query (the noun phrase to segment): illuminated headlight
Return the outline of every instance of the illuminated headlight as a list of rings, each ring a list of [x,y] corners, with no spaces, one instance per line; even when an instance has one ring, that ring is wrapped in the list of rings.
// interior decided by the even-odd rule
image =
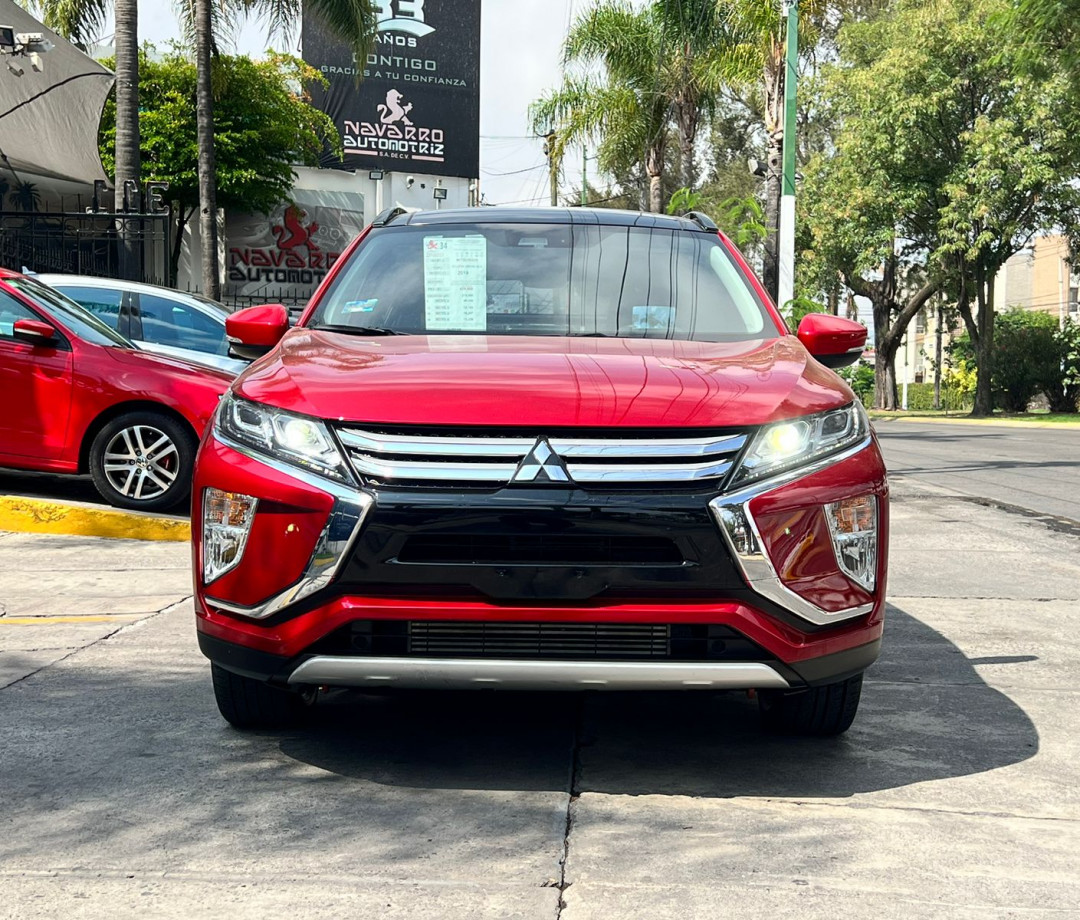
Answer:
[[[265,454],[343,482],[351,482],[347,468],[340,452],[326,427],[321,421],[235,397],[228,393],[221,401],[215,421],[215,430],[230,438],[243,443]]]
[[[204,584],[209,584],[237,566],[242,558],[258,503],[256,498],[238,493],[228,492],[214,488],[205,488],[203,495],[203,528],[202,563]]]
[[[876,582],[877,556],[877,501],[874,495],[865,495],[824,505],[835,554],[840,570],[855,582],[869,592],[873,592]]]
[[[857,401],[840,409],[767,425],[758,431],[735,475],[733,484],[741,484],[783,472],[860,442],[869,435],[869,420],[861,404]]]

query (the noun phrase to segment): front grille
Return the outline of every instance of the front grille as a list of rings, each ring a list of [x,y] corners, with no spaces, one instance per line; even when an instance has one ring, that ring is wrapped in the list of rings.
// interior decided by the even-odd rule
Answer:
[[[469,623],[433,621],[409,623],[408,654],[419,657],[596,659],[662,659],[668,657],[669,646],[668,627],[660,625],[616,624],[477,622]]]
[[[536,660],[576,660],[769,661],[768,653],[734,629],[721,625],[703,624],[609,623],[436,620],[432,621],[359,620],[338,629],[310,648],[311,653],[342,656]]]
[[[401,486],[446,483],[490,485],[553,483],[593,485],[716,484],[726,476],[747,440],[746,432],[705,433],[689,437],[656,436],[608,431],[591,434],[548,434],[544,432],[473,432],[394,433],[341,427],[338,432],[354,470],[368,482]]]
[[[406,538],[397,560],[403,563],[477,565],[680,565],[685,561],[676,544],[671,539],[638,535],[500,534],[451,533],[447,534],[414,535]]]

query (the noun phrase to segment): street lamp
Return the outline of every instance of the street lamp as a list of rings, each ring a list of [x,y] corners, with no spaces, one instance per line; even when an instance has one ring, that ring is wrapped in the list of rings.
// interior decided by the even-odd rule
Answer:
[[[783,0],[783,13],[787,21],[783,147],[778,259],[778,305],[781,309],[794,298],[795,213],[796,107],[796,95],[798,52],[798,11],[797,0]]]

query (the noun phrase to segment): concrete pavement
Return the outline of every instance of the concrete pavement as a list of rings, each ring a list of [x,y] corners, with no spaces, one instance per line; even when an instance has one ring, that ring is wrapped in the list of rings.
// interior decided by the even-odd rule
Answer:
[[[934,495],[911,483],[895,495],[890,615],[883,658],[870,673],[856,726],[840,740],[775,739],[759,732],[752,703],[740,695],[552,695],[420,694],[384,699],[337,694],[308,731],[241,734],[228,728],[215,712],[207,665],[195,647],[183,544],[2,535],[0,658],[7,666],[0,688],[0,918],[245,917],[608,918],[1056,917],[1080,915],[1080,634],[1080,540],[1018,515]]]

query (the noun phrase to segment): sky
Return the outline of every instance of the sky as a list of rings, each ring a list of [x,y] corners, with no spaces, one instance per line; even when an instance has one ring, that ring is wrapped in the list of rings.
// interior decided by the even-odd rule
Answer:
[[[481,188],[486,204],[544,205],[549,201],[548,180],[542,139],[530,136],[526,113],[529,104],[546,90],[558,85],[561,44],[571,20],[589,5],[589,0],[483,0],[481,31],[481,137],[480,154]],[[139,0],[139,39],[163,46],[181,35],[172,0]],[[235,51],[257,56],[268,47],[265,24],[252,19],[240,30]],[[559,187],[565,192],[580,186],[580,154],[571,153]],[[284,50],[296,51],[299,36],[293,36],[287,49],[283,40],[275,39],[274,46]]]

